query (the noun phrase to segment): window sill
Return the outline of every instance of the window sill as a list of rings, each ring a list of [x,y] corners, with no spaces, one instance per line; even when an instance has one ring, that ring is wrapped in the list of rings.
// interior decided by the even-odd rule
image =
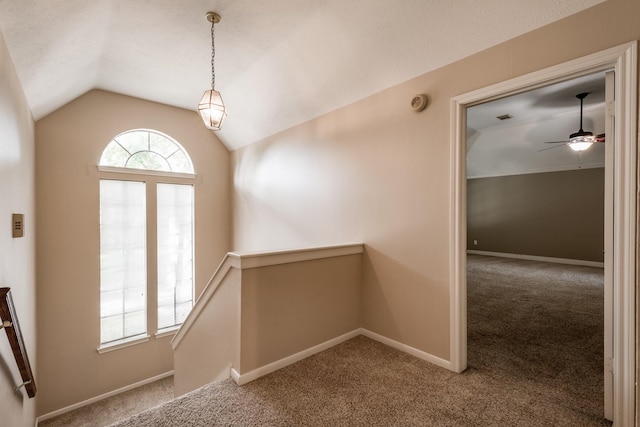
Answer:
[[[171,336],[175,335],[180,328],[181,325],[177,325],[159,330],[156,332],[155,337],[157,339],[169,336]]]
[[[105,344],[97,348],[97,353],[101,354],[109,352],[123,348],[135,345],[145,342],[149,341],[150,336],[146,334],[144,335],[140,335],[133,337]]]
[[[102,166],[98,165],[97,167],[98,171],[102,172],[113,173],[154,176],[161,177],[169,177],[178,178],[195,179],[197,174],[191,173],[187,173],[173,172],[152,170],[129,168],[122,167]]]

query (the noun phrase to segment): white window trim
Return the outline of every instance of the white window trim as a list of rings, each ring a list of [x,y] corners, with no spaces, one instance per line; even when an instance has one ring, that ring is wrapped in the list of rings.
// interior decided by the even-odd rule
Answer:
[[[124,180],[126,175],[131,175],[146,176],[158,178],[170,178],[178,181],[173,184],[180,184],[181,179],[191,181],[188,185],[194,186],[194,210],[195,208],[195,185],[196,173],[166,171],[101,165],[96,165],[98,172],[102,175],[100,179],[111,179],[108,174],[120,175],[116,179]],[[150,341],[151,336],[147,328],[147,332],[106,343],[101,343],[97,350],[98,354],[102,354],[116,350]],[[169,326],[158,330],[152,336],[156,339],[175,335],[183,324]],[[144,129],[132,130],[127,132],[141,131],[157,133],[164,136],[169,139],[179,147],[187,155],[193,169],[193,164],[187,151],[179,143],[169,136],[157,131]],[[147,186],[150,182],[142,177],[140,181]],[[195,283],[193,283],[194,300],[192,300],[192,306],[195,302]],[[116,137],[110,142],[115,141]]]
[[[136,335],[134,336],[111,342],[102,344],[97,349],[98,354],[102,354],[123,348],[139,344],[145,342],[149,341],[151,335],[145,334]]]
[[[182,322],[181,324],[175,325],[168,327],[160,329],[156,332],[155,337],[157,339],[169,336],[171,336],[175,335],[182,325]]]
[[[197,175],[194,173],[185,173],[162,171],[142,169],[107,166],[102,166],[98,165],[97,168],[99,172],[123,174],[145,175],[150,176],[170,177],[175,178],[195,179]]]

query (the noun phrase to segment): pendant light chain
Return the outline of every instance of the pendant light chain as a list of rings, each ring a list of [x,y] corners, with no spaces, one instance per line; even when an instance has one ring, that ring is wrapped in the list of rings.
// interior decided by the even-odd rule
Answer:
[[[211,42],[212,47],[211,62],[212,76],[212,80],[211,84],[212,90],[215,90],[215,68],[214,64],[215,56],[215,35],[214,30],[215,24],[212,20],[211,27],[211,38],[212,44]]]

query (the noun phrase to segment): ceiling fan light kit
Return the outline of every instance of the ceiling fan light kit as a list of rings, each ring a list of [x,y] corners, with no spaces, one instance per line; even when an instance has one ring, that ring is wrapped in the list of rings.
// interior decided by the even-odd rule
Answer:
[[[568,146],[575,151],[583,151],[587,149],[592,145],[594,140],[592,132],[586,131],[583,130],[583,125],[582,121],[583,117],[583,102],[588,93],[581,93],[575,96],[580,100],[580,127],[579,131],[570,135]]]
[[[216,132],[221,129],[222,123],[226,117],[226,110],[220,92],[215,90],[215,69],[214,65],[215,53],[215,45],[214,28],[215,24],[220,22],[221,18],[220,15],[214,12],[208,12],[206,15],[207,20],[211,23],[211,43],[212,47],[211,62],[212,79],[211,84],[211,90],[205,91],[198,105],[198,111],[204,123],[206,128]]]
[[[594,137],[592,132],[583,130],[583,105],[584,99],[590,93],[586,92],[577,94],[576,96],[580,101],[580,128],[578,132],[570,134],[568,141],[549,142],[554,143],[563,142],[576,152],[580,152],[586,150],[591,147],[594,142],[605,142],[605,135],[601,134],[596,137]]]
[[[571,136],[568,144],[571,149],[575,151],[583,151],[591,147],[594,141],[593,135],[589,132],[590,135]]]

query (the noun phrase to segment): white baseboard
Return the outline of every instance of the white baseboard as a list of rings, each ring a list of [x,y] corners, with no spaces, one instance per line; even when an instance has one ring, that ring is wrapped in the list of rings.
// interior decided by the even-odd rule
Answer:
[[[87,406],[91,404],[110,397],[126,392],[142,386],[159,380],[170,376],[174,374],[174,370],[167,372],[118,389],[109,392],[86,400],[54,411],[43,415],[36,418],[36,427],[40,421],[47,420],[82,407]]]
[[[383,336],[365,329],[361,329],[361,334],[367,337],[384,344],[411,355],[449,370],[451,370],[451,362],[430,354],[423,351]]]
[[[441,367],[451,370],[451,365],[450,361],[442,359],[420,350],[362,328],[359,328],[350,332],[317,345],[259,368],[241,375],[235,368],[231,368],[230,375],[238,385],[244,385],[261,377],[283,368],[346,341],[359,335],[363,335],[374,340],[394,348]]]
[[[235,368],[231,368],[231,376],[238,385],[243,385],[261,377],[299,361],[344,342],[361,334],[360,328],[352,331],[307,349],[248,372],[244,374],[240,374]]]
[[[467,250],[467,254],[472,254],[489,256],[536,261],[573,265],[577,265],[601,268],[604,268],[604,262],[589,261],[583,260],[570,259],[550,257],[506,253],[486,251],[476,250]]]

